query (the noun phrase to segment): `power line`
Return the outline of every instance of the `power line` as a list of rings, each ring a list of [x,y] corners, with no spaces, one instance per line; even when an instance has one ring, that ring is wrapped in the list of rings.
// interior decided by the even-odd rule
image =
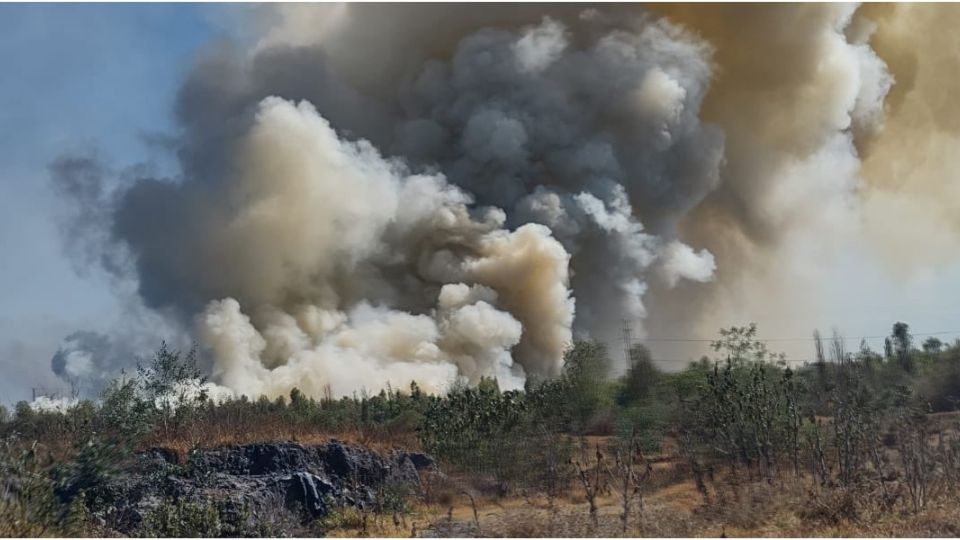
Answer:
[[[718,338],[652,338],[642,339],[630,338],[630,344],[637,343],[711,343],[720,341],[724,338],[718,336]],[[653,362],[664,364],[688,364],[698,362],[702,357],[709,357],[705,350],[699,357],[677,358],[662,358],[654,355]],[[838,339],[842,341],[857,341],[873,339],[885,339],[892,336],[888,335],[872,335],[868,336],[853,336],[849,337],[839,336],[820,337],[824,341],[828,342]],[[769,338],[763,339],[757,338],[753,341],[762,342],[813,342],[817,339],[811,336],[804,338]],[[914,337],[925,337],[943,335],[960,335],[960,330],[948,331],[926,332],[910,333]],[[792,364],[817,362],[817,358],[800,358],[786,357],[786,361]],[[624,337],[626,342],[627,337],[625,333]]]
[[[700,363],[701,358],[671,359],[666,359],[660,358],[654,355],[651,360],[655,363],[666,364],[683,364]],[[798,359],[787,357],[784,361],[788,364],[813,363],[817,362],[818,360],[810,358],[804,358]],[[711,358],[707,358],[712,362],[718,361],[722,361],[725,359]]]
[[[710,343],[722,340],[722,336],[715,338],[648,338],[635,340],[641,342],[695,342]],[[845,341],[858,341],[866,339],[883,339],[889,337],[889,335],[875,335],[871,336],[854,336],[848,337],[840,336],[836,337],[832,336],[822,337],[822,341],[832,341],[838,339]],[[811,342],[816,341],[816,338],[810,337],[804,338],[757,338],[753,341],[762,342]],[[947,331],[920,333],[911,333],[910,335],[916,337],[921,337],[954,334],[960,334],[960,330]]]

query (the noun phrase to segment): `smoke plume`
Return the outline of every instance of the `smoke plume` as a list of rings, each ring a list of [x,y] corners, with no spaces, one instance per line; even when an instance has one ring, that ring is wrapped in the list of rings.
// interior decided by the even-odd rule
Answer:
[[[888,98],[883,131],[863,144],[863,176],[868,188],[863,199],[867,236],[875,250],[901,275],[954,262],[960,249],[960,187],[955,176],[960,164],[955,148],[960,139],[960,112],[953,99],[960,84],[960,38],[951,30],[960,20],[960,6],[948,4],[933,6],[898,4],[864,6],[862,18],[871,22],[874,30],[870,43],[889,66],[897,81]]]
[[[863,228],[861,195],[865,190],[858,147],[884,129],[884,98],[895,81],[884,62],[869,45],[871,25],[857,13],[857,6],[832,4],[748,5],[691,5],[655,5],[651,8],[692,29],[715,47],[716,75],[703,107],[702,118],[721,127],[726,139],[721,186],[682,219],[681,229],[690,242],[708,249],[716,258],[717,276],[709,287],[692,288],[682,284],[668,295],[653,290],[648,328],[653,335],[713,335],[717,328],[756,320],[772,335],[796,335],[805,322],[810,329],[822,321],[824,298],[809,292],[823,289],[823,266],[861,238]],[[675,346],[663,352],[676,358],[684,353]]]
[[[495,376],[504,387],[520,387],[528,376],[554,377],[574,336],[616,341],[626,319],[638,335],[710,333],[777,295],[801,310],[820,262],[863,233],[893,187],[889,157],[908,140],[942,149],[954,131],[947,116],[937,139],[912,122],[942,75],[925,65],[938,59],[903,52],[931,10],[891,10],[834,5],[703,5],[607,6],[543,5],[282,5],[259,11],[263,37],[250,51],[222,42],[202,54],[180,90],[177,103],[179,177],[168,179],[141,175],[111,191],[101,186],[102,167],[83,160],[64,160],[52,171],[64,194],[77,202],[74,255],[136,285],[136,303],[190,331],[210,357],[214,380],[240,394],[277,396],[296,386],[310,395],[340,395],[414,383],[439,393],[456,381]],[[99,341],[75,333],[53,363],[59,374],[90,371]],[[915,47],[948,55],[949,48],[928,33]],[[767,328],[792,315],[780,310]],[[895,86],[911,70],[907,90]],[[943,196],[933,183],[921,193]]]

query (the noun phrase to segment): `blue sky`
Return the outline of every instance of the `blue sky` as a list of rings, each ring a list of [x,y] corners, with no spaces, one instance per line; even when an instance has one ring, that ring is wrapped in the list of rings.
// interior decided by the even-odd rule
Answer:
[[[141,133],[171,129],[171,111],[176,90],[199,46],[220,36],[225,18],[222,6],[177,4],[108,5],[4,4],[0,6],[0,247],[5,258],[0,264],[0,281],[3,285],[0,310],[0,403],[30,397],[29,384],[55,384],[47,361],[65,334],[78,328],[102,329],[116,313],[116,306],[105,280],[96,274],[79,278],[63,254],[55,218],[58,203],[50,188],[46,165],[61,152],[94,149],[118,168],[146,157]]]

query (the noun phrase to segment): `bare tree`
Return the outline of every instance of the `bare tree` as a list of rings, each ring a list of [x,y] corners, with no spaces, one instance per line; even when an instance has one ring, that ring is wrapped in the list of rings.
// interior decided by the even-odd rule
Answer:
[[[579,460],[573,460],[576,467],[589,504],[589,512],[594,527],[598,526],[598,520],[596,499],[600,489],[602,479],[601,474],[604,467],[604,457],[598,444],[596,447],[596,462],[592,471]]]
[[[935,465],[932,445],[927,440],[925,423],[920,421],[905,422],[903,428],[898,435],[898,447],[904,474],[905,483],[914,511],[918,512],[924,508],[929,500],[928,496],[934,480]]]
[[[682,429],[679,433],[679,446],[680,454],[687,460],[692,472],[697,490],[703,498],[705,503],[710,504],[710,497],[706,482],[703,468],[700,462],[697,458],[693,441],[689,432]]]
[[[626,534],[631,506],[635,498],[639,500],[639,509],[640,517],[642,521],[643,501],[642,489],[652,470],[652,466],[643,454],[638,441],[633,438],[625,448],[618,448],[614,455],[614,470],[607,469],[621,497],[622,511],[621,517],[622,525],[622,531]]]

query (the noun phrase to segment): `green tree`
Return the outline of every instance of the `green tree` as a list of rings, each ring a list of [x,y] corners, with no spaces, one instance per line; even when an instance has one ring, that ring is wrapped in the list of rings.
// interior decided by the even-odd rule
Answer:
[[[757,324],[752,322],[745,326],[739,327],[735,326],[719,331],[721,338],[711,343],[711,348],[722,357],[734,363],[753,361],[762,362],[784,361],[785,357],[782,353],[774,354],[769,351],[764,341],[757,339]]]
[[[138,371],[142,381],[143,388],[147,395],[154,398],[161,398],[180,395],[188,388],[198,388],[206,382],[206,378],[196,365],[196,348],[192,348],[185,357],[179,351],[171,350],[164,341],[147,366],[138,366]]]
[[[924,352],[932,354],[937,354],[941,352],[944,345],[942,341],[935,337],[930,337],[924,341],[922,345]]]
[[[748,326],[721,330],[721,339],[713,343],[713,348],[726,358],[715,363],[695,392],[682,421],[681,432],[692,434],[699,447],[706,448],[732,465],[741,464],[767,474],[771,473],[780,456],[788,456],[795,464],[799,461],[800,386],[792,370],[782,368],[784,355],[773,354],[756,338],[757,330],[755,323]]]
[[[205,402],[207,398],[206,384],[207,380],[196,364],[196,347],[192,348],[185,357],[179,351],[171,350],[164,341],[147,366],[138,366],[139,382],[144,393],[144,397],[151,403],[159,416],[159,424],[164,433],[180,427],[194,416],[196,406]]]
[[[118,438],[131,444],[152,429],[150,414],[154,404],[143,398],[139,379],[121,377],[111,382],[101,395],[101,403],[98,413],[98,421],[101,430],[111,432]]]
[[[31,408],[30,404],[26,401],[21,400],[15,404],[14,420],[19,423],[30,423],[36,416],[36,412]]]
[[[661,379],[661,373],[654,363],[649,350],[640,343],[629,350],[630,364],[625,375],[622,380],[622,384],[617,399],[618,404],[625,407],[635,403],[647,400],[652,396],[653,390]]]
[[[894,354],[899,365],[906,372],[911,374],[915,372],[915,367],[911,353],[912,347],[912,337],[909,331],[909,324],[902,322],[896,322],[893,326],[891,335]]]
[[[612,404],[608,381],[610,362],[605,344],[593,341],[578,341],[565,353],[562,382],[565,386],[566,398],[573,423],[571,427],[575,433],[585,433],[598,413],[609,408]]]

